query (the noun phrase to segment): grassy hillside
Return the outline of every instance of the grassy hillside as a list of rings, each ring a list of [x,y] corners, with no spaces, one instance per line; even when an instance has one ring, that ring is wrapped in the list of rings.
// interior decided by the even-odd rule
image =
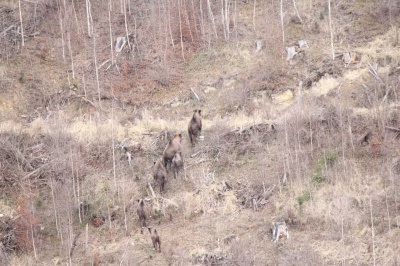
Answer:
[[[400,141],[399,79],[400,75],[399,29],[400,5],[394,1],[332,1],[329,12],[329,1],[209,1],[124,1],[91,1],[90,8],[81,1],[61,1],[39,0],[36,5],[33,1],[2,1],[0,7],[3,19],[0,23],[0,188],[0,265],[339,265],[395,265],[399,264],[400,217],[399,213]],[[161,193],[152,176],[152,167],[175,132],[181,132],[184,167],[176,180],[169,170],[165,191]],[[148,230],[142,233],[136,211],[138,199],[144,199],[150,227],[157,228],[161,241],[161,252],[154,251]],[[195,147],[191,147],[187,127],[194,109],[201,109],[203,116],[203,136]],[[271,242],[270,224],[285,220],[290,238]],[[285,47],[293,46],[298,40],[305,40],[309,45],[288,62]],[[130,40],[119,53],[115,49],[117,36]],[[343,53],[354,55],[350,63],[343,59]],[[263,45],[256,51],[256,40]],[[128,162],[127,151],[133,156]]]

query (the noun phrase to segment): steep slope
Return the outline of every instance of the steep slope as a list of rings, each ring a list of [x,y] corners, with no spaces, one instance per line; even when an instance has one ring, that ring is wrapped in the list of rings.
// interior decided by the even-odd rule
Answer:
[[[279,17],[279,5],[244,1],[230,4],[236,13],[230,41],[213,40],[201,50],[188,41],[184,45],[185,60],[180,59],[179,39],[190,39],[190,28],[186,28],[186,37],[173,30],[175,54],[149,44],[144,35],[136,35],[144,42],[130,52],[116,56],[116,64],[108,68],[108,13],[104,2],[94,2],[92,8],[97,34],[89,38],[83,37],[83,22],[71,27],[74,66],[69,56],[64,62],[56,28],[44,23],[49,32],[30,39],[25,48],[2,63],[0,134],[1,189],[3,196],[0,206],[1,221],[9,227],[0,227],[3,246],[16,251],[1,253],[0,259],[12,265],[54,264],[103,265],[279,265],[364,264],[395,265],[399,259],[398,191],[399,159],[399,48],[397,28],[385,29],[398,18],[398,5],[386,6],[377,1],[341,1],[332,6],[336,39],[333,46],[339,57],[331,61],[327,4],[322,1],[297,1],[298,17],[290,0],[285,3],[285,47],[304,38],[310,46],[289,62],[285,61]],[[160,195],[151,175],[151,166],[160,156],[170,137],[177,131],[182,132],[185,167],[177,179],[169,178],[165,193]],[[151,215],[149,226],[158,228],[162,243],[162,253],[154,252],[148,232],[140,233],[135,202],[138,198],[146,198],[146,207]],[[203,140],[191,148],[186,131],[192,110],[199,108],[203,111]],[[157,33],[145,14],[155,10],[150,4],[141,3],[129,18],[131,30],[136,16],[138,30],[152,36]],[[272,221],[287,221],[290,238],[273,244],[269,230]],[[61,12],[67,22],[71,14],[84,19],[85,6],[77,3],[74,9],[70,6]],[[112,22],[116,36],[124,35],[125,16],[120,14]],[[357,59],[351,64],[344,63],[339,56],[348,51],[357,53]],[[94,38],[97,45],[98,83],[92,55]],[[59,8],[43,1],[42,5],[57,19]],[[265,45],[261,51],[255,52],[255,39],[262,39]],[[97,97],[97,84],[101,85],[101,102]],[[126,150],[132,154],[132,163],[127,163]],[[223,36],[223,28],[218,28],[218,36]],[[217,4],[213,14],[220,16]],[[149,182],[158,197],[153,197]],[[192,90],[199,96],[200,102],[195,99]],[[169,60],[161,60],[163,52]],[[393,20],[384,20],[388,13]],[[180,25],[174,20],[172,27]]]

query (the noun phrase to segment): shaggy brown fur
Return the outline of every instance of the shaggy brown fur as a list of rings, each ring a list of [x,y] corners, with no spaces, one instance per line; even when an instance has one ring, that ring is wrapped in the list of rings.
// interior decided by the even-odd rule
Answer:
[[[197,137],[201,135],[200,134],[202,129],[202,119],[201,112],[200,108],[199,110],[195,109],[192,118],[189,123],[188,130],[189,137],[191,142],[192,146],[195,146],[196,140]]]
[[[149,227],[148,228],[150,235],[151,233],[151,238],[153,246],[154,249],[157,250],[157,244],[158,246],[159,252],[161,252],[161,244],[160,237],[159,237],[156,229],[154,227],[153,229]]]
[[[161,159],[160,159],[155,162],[154,161],[153,172],[153,177],[156,182],[160,185],[160,192],[161,194],[164,190],[165,184],[167,181],[167,172],[165,167]]]
[[[164,166],[167,167],[169,163],[170,164],[171,164],[174,157],[177,152],[181,150],[181,145],[182,137],[181,133],[176,133],[166,146],[163,153],[163,158]]]
[[[180,151],[178,151],[175,155],[173,159],[172,160],[172,168],[174,176],[175,180],[177,176],[179,171],[182,169],[184,164],[182,156],[182,152]]]
[[[139,221],[141,226],[144,227],[146,227],[146,222],[147,216],[144,207],[144,203],[143,199],[138,199],[139,205],[137,209],[137,213],[139,217]],[[141,230],[142,235],[143,234],[143,230]]]

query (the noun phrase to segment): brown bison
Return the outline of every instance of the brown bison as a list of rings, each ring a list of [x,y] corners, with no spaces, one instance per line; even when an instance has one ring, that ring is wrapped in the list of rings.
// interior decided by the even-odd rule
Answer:
[[[163,152],[162,158],[163,157],[164,166],[166,167],[169,165],[167,164],[172,164],[172,161],[176,153],[181,150],[182,133],[176,133],[166,146]]]
[[[153,229],[149,227],[148,226],[149,233],[150,233],[153,246],[154,249],[157,250],[157,245],[160,253],[161,251],[161,243],[160,238],[158,234],[156,229],[154,227]]]
[[[153,177],[156,182],[160,185],[160,192],[161,194],[164,190],[165,184],[167,181],[167,172],[165,167],[161,159],[160,159],[155,162],[154,161],[153,172]]]
[[[175,180],[177,176],[179,171],[182,169],[184,164],[182,156],[182,152],[180,151],[178,151],[175,155],[173,159],[172,160],[172,168],[174,176]]]
[[[143,227],[141,228],[146,227],[146,222],[147,216],[144,207],[144,203],[143,199],[139,199],[138,201],[139,205],[138,204],[137,212],[139,219],[140,225]],[[142,235],[143,233],[143,228],[141,231]]]
[[[200,108],[199,110],[195,109],[192,118],[189,123],[188,130],[189,137],[191,142],[192,146],[195,146],[196,140],[197,137],[201,135],[200,134],[202,129],[202,119],[201,112]]]

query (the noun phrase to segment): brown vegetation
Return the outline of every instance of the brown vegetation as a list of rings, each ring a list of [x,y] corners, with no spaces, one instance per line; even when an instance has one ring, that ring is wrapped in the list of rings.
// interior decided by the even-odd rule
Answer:
[[[399,4],[395,1],[330,1],[335,57],[332,61],[327,1],[208,1],[116,1],[61,1],[39,0],[35,1],[1,1],[0,6],[0,58],[0,209],[0,265],[66,264],[87,265],[283,265],[396,265],[400,261],[398,244],[400,239],[399,190],[400,157],[399,66]],[[273,243],[268,229],[272,221],[284,221],[290,230],[290,240]],[[295,44],[300,38],[310,45],[289,62],[285,60],[285,47]],[[141,227],[156,226],[158,231],[149,229],[153,247],[161,251],[159,232],[163,235],[163,253],[151,252],[148,236],[137,233],[138,221]],[[115,39],[123,36],[128,41],[120,52],[115,51]],[[184,170],[185,178],[167,180],[167,164],[175,176]],[[342,61],[340,56],[347,52],[357,54],[350,65]],[[208,111],[205,118],[196,110],[188,128],[187,119],[195,107]],[[130,199],[143,199],[133,212],[126,211],[133,205]],[[160,192],[152,190],[151,178],[159,184]],[[190,143],[178,133],[187,129]],[[257,50],[255,43],[263,44]]]

